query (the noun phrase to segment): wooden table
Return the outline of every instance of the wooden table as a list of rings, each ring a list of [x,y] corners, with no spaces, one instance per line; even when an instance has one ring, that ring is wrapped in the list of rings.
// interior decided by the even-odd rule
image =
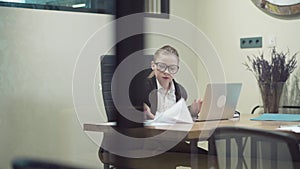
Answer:
[[[278,130],[279,126],[284,125],[295,125],[300,123],[298,122],[294,122],[272,121],[253,121],[249,119],[259,116],[261,114],[241,114],[240,118],[235,118],[228,120],[212,121],[196,122],[192,124],[185,124],[179,123],[171,125],[167,125],[147,126],[140,128],[127,129],[128,135],[134,135],[138,137],[149,137],[157,135],[163,133],[167,131],[173,133],[168,135],[169,138],[164,138],[172,140],[177,138],[178,136],[181,137],[184,135],[186,139],[191,141],[191,145],[193,144],[197,144],[198,141],[207,140],[213,132],[215,128],[219,127],[232,126],[253,128],[266,130],[283,132],[282,130]],[[114,130],[115,123],[100,123],[98,124],[84,124],[84,130],[86,131],[99,132],[103,132],[107,133],[116,132],[115,128]],[[195,160],[190,162],[194,168],[202,168],[202,165],[199,166],[199,161]],[[300,135],[296,133],[291,132],[300,139]],[[216,160],[216,159],[209,157],[213,160],[207,160],[212,161]],[[215,165],[215,164],[209,162],[211,166]],[[191,158],[192,160],[195,158]]]
[[[171,125],[167,125],[147,126],[141,129],[141,128],[130,129],[131,133],[135,133],[135,131],[138,136],[139,132],[147,137],[161,133],[165,131],[169,131],[173,132],[176,137],[176,133],[180,134],[183,133],[187,133],[186,138],[191,140],[194,139],[206,139],[216,127],[234,126],[241,127],[247,127],[266,130],[277,131],[282,131],[277,128],[282,125],[296,125],[300,123],[300,122],[295,122],[273,121],[254,121],[249,119],[259,116],[259,114],[241,114],[240,118],[234,118],[229,120],[211,121],[196,122],[193,124],[187,124],[179,123]],[[97,124],[84,124],[84,131],[105,132],[112,132],[112,127],[115,126],[115,123],[101,123]],[[295,135],[300,138],[299,134],[293,133]]]

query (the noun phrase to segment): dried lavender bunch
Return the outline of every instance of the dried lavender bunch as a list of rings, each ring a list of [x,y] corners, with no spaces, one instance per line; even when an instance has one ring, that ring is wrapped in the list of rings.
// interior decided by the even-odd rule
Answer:
[[[270,62],[264,58],[264,56],[262,52],[259,56],[252,55],[254,56],[252,58],[248,56],[247,55],[248,62],[244,63],[243,63],[249,71],[253,72],[258,82],[264,82],[268,83],[273,82],[286,82],[290,75],[295,69],[297,66],[296,53],[289,59],[286,57],[290,55],[289,51],[285,53],[281,52],[277,52],[275,46],[271,51],[271,60]]]

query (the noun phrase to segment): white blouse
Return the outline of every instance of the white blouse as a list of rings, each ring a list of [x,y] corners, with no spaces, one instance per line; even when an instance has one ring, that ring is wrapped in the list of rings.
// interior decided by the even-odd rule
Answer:
[[[170,89],[166,91],[160,84],[158,80],[156,80],[157,86],[157,109],[156,116],[161,113],[165,111],[171,107],[176,103],[175,88],[173,81],[172,81]]]

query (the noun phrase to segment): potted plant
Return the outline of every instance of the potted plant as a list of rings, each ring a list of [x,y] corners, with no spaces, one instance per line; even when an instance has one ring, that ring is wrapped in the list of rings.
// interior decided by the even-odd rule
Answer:
[[[263,52],[258,56],[251,57],[247,56],[248,61],[244,63],[247,69],[253,73],[258,83],[262,98],[263,105],[265,113],[278,113],[279,104],[284,85],[287,80],[292,72],[294,71],[297,66],[297,62],[296,57],[297,53],[293,54],[289,60],[288,56],[290,55],[289,51],[285,53],[283,52],[278,52],[275,47],[271,49],[270,56],[270,62],[265,58]]]

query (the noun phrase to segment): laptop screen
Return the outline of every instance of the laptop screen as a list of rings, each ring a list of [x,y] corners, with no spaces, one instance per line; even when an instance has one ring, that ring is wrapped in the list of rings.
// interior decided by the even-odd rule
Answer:
[[[199,121],[212,120],[227,119],[232,118],[234,114],[238,100],[240,94],[242,83],[210,83],[208,84],[207,84],[202,106],[200,111],[196,120]]]

